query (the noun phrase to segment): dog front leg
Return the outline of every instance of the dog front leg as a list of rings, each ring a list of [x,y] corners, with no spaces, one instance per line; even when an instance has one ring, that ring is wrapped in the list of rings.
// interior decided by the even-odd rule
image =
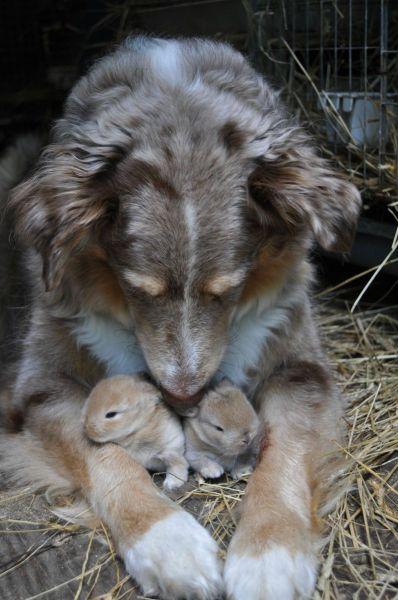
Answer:
[[[298,365],[271,380],[260,395],[260,415],[264,424],[265,436],[257,466],[249,481],[241,512],[241,518],[229,549],[225,569],[225,580],[229,600],[288,600],[311,597],[316,583],[320,535],[318,508],[337,498],[337,490],[330,486],[342,465],[342,459],[336,458],[337,445],[332,442],[340,437],[338,422],[341,411],[341,402],[328,376],[318,364],[306,371],[305,378]]]

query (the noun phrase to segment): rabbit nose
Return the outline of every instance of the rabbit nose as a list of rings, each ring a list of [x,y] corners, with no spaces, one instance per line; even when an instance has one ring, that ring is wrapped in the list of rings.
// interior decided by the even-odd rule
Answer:
[[[246,432],[243,437],[242,442],[244,445],[248,445],[251,439],[250,433],[248,432]]]

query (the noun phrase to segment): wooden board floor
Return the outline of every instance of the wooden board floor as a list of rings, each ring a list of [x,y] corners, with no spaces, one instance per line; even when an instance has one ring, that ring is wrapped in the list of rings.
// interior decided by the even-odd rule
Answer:
[[[50,512],[44,498],[30,494],[15,498],[16,492],[8,491],[0,494],[0,600],[26,600],[36,598],[51,600],[81,599],[82,600],[119,597],[134,600],[141,597],[136,593],[134,583],[127,577],[121,561],[113,557],[108,546],[100,542],[96,535],[86,529],[68,526]],[[119,591],[119,595],[111,595],[112,590]]]
[[[5,488],[4,484],[0,494],[0,600],[30,600],[42,598],[46,600],[109,600],[113,599],[136,600],[144,598],[138,591],[134,583],[127,575],[120,560],[114,556],[102,532],[95,532],[73,525],[69,525],[55,516],[51,511],[44,497],[31,494],[27,489],[23,492]],[[201,502],[193,499],[183,505],[193,513],[200,514]],[[175,495],[176,499],[195,486],[191,481]]]

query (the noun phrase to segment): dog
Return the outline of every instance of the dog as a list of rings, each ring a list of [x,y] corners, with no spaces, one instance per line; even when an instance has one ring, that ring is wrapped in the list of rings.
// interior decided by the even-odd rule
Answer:
[[[20,430],[2,437],[2,466],[15,480],[42,488],[80,490],[97,515],[107,524],[128,570],[146,594],[169,598],[215,598],[224,590],[230,600],[285,600],[312,595],[316,580],[322,515],[334,505],[340,488],[336,481],[343,467],[334,450],[345,434],[340,418],[344,409],[319,342],[309,297],[314,276],[308,257],[314,241],[329,252],[349,250],[361,204],[358,191],[319,156],[310,138],[287,112],[280,97],[241,54],[224,44],[200,39],[182,40],[132,38],[98,63],[75,85],[36,165],[10,193],[8,203],[18,238],[25,249],[26,281],[30,280],[31,310],[12,387],[10,415]],[[205,391],[225,377],[246,394],[257,409],[267,436],[246,492],[237,529],[230,544],[223,573],[215,541],[195,519],[160,493],[145,470],[117,444],[95,445],[85,438],[79,414],[91,389],[102,378],[147,372],[170,404],[181,415],[199,403]],[[23,159],[16,146],[7,152],[8,170]]]

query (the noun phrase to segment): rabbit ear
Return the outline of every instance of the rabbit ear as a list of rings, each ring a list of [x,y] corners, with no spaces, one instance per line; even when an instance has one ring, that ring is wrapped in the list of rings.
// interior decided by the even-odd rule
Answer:
[[[165,403],[161,393],[159,391],[159,393],[154,399],[154,403],[157,405]]]
[[[196,417],[199,413],[199,407],[197,406],[193,406],[195,407],[191,407],[184,410],[184,414],[183,417],[186,418],[192,418]]]
[[[236,388],[236,387],[228,378],[224,378],[215,386],[214,391],[216,392],[220,392],[225,391],[231,388]]]
[[[216,387],[218,388],[221,387],[229,387],[234,384],[232,384],[232,383],[227,377],[223,377],[219,382]]]

